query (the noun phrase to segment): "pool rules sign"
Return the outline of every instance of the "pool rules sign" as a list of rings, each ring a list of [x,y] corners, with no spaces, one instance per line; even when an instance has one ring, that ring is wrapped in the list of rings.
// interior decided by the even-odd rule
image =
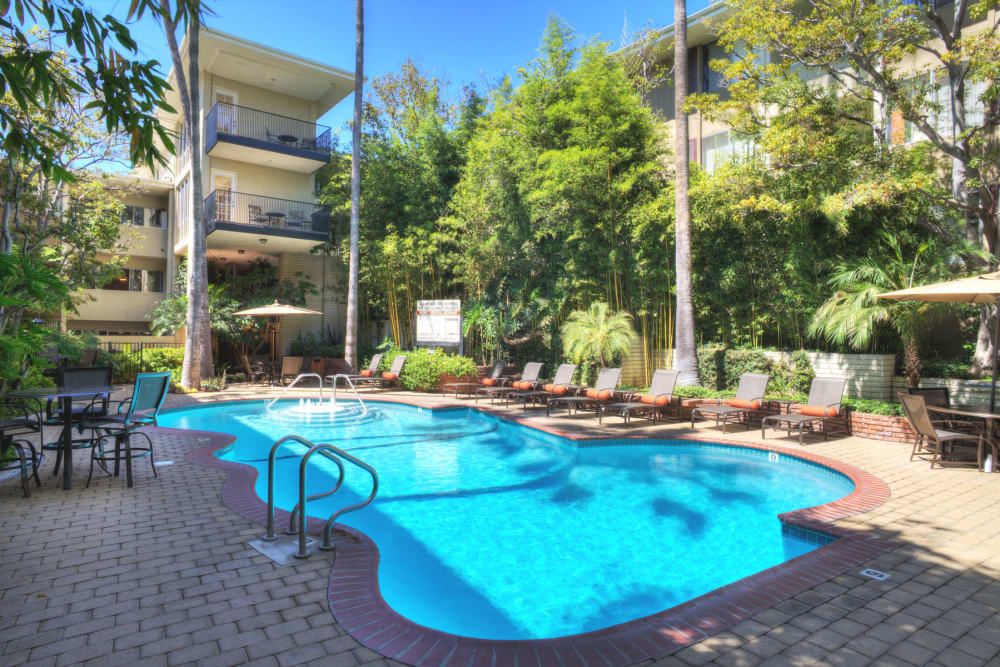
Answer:
[[[415,326],[415,341],[418,346],[435,347],[462,347],[462,327],[461,304],[460,300],[418,300],[416,305]]]

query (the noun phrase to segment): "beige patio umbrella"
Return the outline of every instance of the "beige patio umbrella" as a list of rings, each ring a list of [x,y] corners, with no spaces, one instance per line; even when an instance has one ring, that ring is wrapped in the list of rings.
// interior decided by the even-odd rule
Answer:
[[[309,309],[279,303],[276,299],[271,305],[251,308],[235,312],[234,315],[243,316],[262,316],[274,318],[267,323],[263,341],[271,341],[272,360],[277,361],[277,336],[280,326],[280,317],[287,316],[322,315],[323,313]]]
[[[879,298],[901,301],[953,302],[986,304],[995,302],[1000,310],[1000,272],[994,272],[972,277],[919,286],[880,294]],[[995,411],[996,389],[998,374],[998,354],[1000,346],[1000,316],[998,316],[994,340],[990,409]]]

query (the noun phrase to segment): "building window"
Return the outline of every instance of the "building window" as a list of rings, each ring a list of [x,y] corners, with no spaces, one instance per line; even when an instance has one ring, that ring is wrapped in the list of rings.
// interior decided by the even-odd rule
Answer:
[[[752,156],[755,152],[755,142],[751,136],[735,132],[726,131],[702,138],[702,168],[710,174],[721,164],[731,160],[744,160]]]
[[[123,223],[135,226],[144,226],[145,210],[143,207],[135,206],[126,206],[125,209]]]
[[[150,227],[157,228],[164,228],[164,223],[165,211],[161,209],[150,209],[149,214],[148,223]]]
[[[675,117],[675,101],[674,86],[670,78],[661,82],[651,89],[646,95],[645,103],[654,111],[659,111],[663,116],[665,120],[673,120]]]
[[[179,229],[179,235],[182,239],[187,236],[190,214],[190,177],[185,177],[178,186],[175,192],[176,199],[175,204],[176,216]]]
[[[104,285],[102,289],[116,291],[129,291],[129,270],[124,270],[122,275],[120,275]]]
[[[123,274],[102,286],[103,290],[164,293],[164,270],[123,269]]]
[[[146,291],[156,293],[164,293],[164,272],[161,270],[146,270]]]

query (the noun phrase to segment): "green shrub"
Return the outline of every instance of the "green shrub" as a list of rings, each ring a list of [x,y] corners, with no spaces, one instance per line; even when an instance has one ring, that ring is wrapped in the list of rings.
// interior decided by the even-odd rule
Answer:
[[[184,356],[184,348],[153,348],[141,351],[141,372],[163,372],[168,371],[172,373],[172,380],[178,381],[182,371]],[[128,353],[134,357],[139,357],[140,351]]]
[[[879,415],[899,416],[903,415],[901,403],[891,403],[878,400],[847,398],[843,402],[854,411]]]
[[[767,394],[776,397],[790,397],[795,395],[808,393],[810,384],[815,374],[811,367],[807,355],[802,351],[793,352],[790,361],[772,360],[760,349],[738,350],[705,347],[698,350],[699,373],[704,387],[719,391],[735,391],[742,373],[764,373],[770,375]]]
[[[326,342],[310,333],[306,332],[300,332],[291,343],[289,347],[289,356],[307,357],[344,358],[344,347],[343,343],[338,344]]]
[[[401,385],[410,390],[432,391],[437,389],[442,376],[448,375],[456,377],[477,375],[478,371],[474,362],[471,358],[423,349],[404,351],[396,349],[386,351],[380,366],[381,370],[388,370],[396,356],[403,353],[407,357],[400,379]]]

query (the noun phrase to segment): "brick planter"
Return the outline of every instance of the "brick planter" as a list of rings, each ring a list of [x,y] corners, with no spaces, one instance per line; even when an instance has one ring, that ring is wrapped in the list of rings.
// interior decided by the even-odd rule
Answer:
[[[483,375],[476,374],[478,375],[455,376],[451,374],[444,374],[440,376],[437,386],[433,388],[428,388],[418,387],[418,390],[423,391],[442,393],[445,385],[452,383],[463,383],[467,382],[472,383],[478,383]]]
[[[869,439],[905,443],[914,443],[916,436],[904,416],[879,415],[848,410],[844,416],[831,421],[831,433],[844,433]],[[682,417],[690,419],[691,408],[703,405],[717,405],[716,399],[691,398],[693,399],[680,399],[680,410]],[[761,410],[752,411],[752,421],[759,424],[761,417],[777,414],[783,410],[779,404],[765,402]]]

